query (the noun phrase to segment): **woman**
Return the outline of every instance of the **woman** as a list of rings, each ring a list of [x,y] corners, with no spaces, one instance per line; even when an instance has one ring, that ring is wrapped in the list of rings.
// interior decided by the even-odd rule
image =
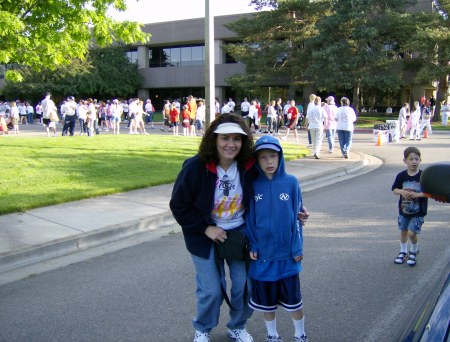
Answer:
[[[326,98],[326,103],[323,108],[324,108],[326,114],[325,118],[324,129],[327,135],[328,145],[329,149],[329,153],[333,153],[335,143],[336,125],[335,117],[337,109],[337,105],[336,107],[335,102],[333,95]]]
[[[420,122],[421,110],[420,106],[419,101],[415,101],[414,104],[414,110],[410,112],[410,117],[408,123],[409,128],[410,126],[410,131],[409,140],[416,140],[414,139],[420,140],[419,132],[420,128]]]
[[[272,134],[275,129],[276,132],[277,128],[277,121],[278,121],[277,117],[276,104],[275,100],[272,100],[267,110],[267,121],[268,127],[266,132],[270,134]]]
[[[87,134],[87,127],[86,123],[87,113],[88,107],[87,109],[87,104],[84,100],[80,100],[77,109],[77,114],[79,122],[80,128],[80,135]]]
[[[400,139],[402,139],[406,137],[407,122],[407,118],[409,113],[409,104],[406,102],[405,102],[400,110],[398,119],[399,121]]]
[[[354,123],[356,120],[356,114],[354,110],[350,106],[350,100],[345,97],[341,97],[341,105],[336,112],[336,118],[337,126],[336,126],[338,137],[339,142],[342,154],[344,158],[348,159],[352,143],[352,139],[354,128]]]
[[[19,120],[20,116],[18,107],[17,106],[15,101],[14,100],[11,104],[10,114],[10,118],[13,124],[13,134],[19,134]]]
[[[443,101],[441,105],[441,114],[442,126],[447,126],[448,124],[448,118],[450,111],[450,105],[446,103],[448,102],[447,101]]]
[[[317,95],[314,100],[314,106],[310,108],[308,112],[306,117],[309,124],[308,128],[311,136],[311,140],[315,159],[319,159],[322,144],[323,136],[324,124],[325,116],[325,112],[321,105],[321,98]]]
[[[244,214],[252,195],[252,183],[256,172],[252,156],[253,138],[250,130],[242,117],[232,114],[224,114],[213,121],[203,137],[197,155],[185,161],[175,183],[170,204],[173,215],[182,228],[186,246],[191,255],[196,270],[197,290],[197,314],[193,321],[195,332],[194,342],[209,341],[210,331],[218,324],[222,302],[221,281],[226,282],[220,276],[215,263],[214,245],[225,241],[230,230],[243,230],[245,226]],[[230,310],[230,319],[227,325],[229,336],[241,342],[252,342],[252,338],[245,328],[246,321],[252,315],[252,310],[244,303],[247,275],[245,261],[227,260],[231,282],[231,305],[237,310]],[[220,266],[224,267],[223,260]]]

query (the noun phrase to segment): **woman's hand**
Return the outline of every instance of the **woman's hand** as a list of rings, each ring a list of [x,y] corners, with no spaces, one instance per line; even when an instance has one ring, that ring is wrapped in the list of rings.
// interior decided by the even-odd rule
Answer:
[[[256,252],[251,252],[250,250],[249,255],[251,260],[257,260],[258,258],[258,253]]]
[[[205,234],[212,240],[216,243],[222,242],[220,243],[222,243],[227,239],[227,235],[225,229],[224,231],[221,227],[215,226],[208,226],[205,231]]]

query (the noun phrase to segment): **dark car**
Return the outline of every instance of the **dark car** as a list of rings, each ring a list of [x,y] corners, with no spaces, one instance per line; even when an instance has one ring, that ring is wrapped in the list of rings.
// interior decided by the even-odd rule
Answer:
[[[432,342],[446,342],[450,341],[450,262],[445,266],[445,271],[440,280],[436,283],[428,294],[423,300],[420,306],[417,306],[421,309],[417,311],[402,334],[398,341],[411,342],[415,341]]]

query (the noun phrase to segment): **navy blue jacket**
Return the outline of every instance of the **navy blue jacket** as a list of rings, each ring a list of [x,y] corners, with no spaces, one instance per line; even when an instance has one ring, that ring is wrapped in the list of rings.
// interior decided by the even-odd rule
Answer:
[[[186,246],[189,252],[199,257],[208,258],[213,241],[205,235],[205,231],[208,225],[216,225],[211,217],[214,201],[214,195],[216,184],[218,177],[216,163],[203,163],[198,155],[190,158],[185,161],[174,185],[172,196],[170,202],[170,208],[174,217],[182,229]],[[240,179],[243,190],[243,203],[245,208],[248,208],[249,200],[253,195],[252,182],[258,172],[253,166],[254,160],[248,163],[244,169],[239,169]]]

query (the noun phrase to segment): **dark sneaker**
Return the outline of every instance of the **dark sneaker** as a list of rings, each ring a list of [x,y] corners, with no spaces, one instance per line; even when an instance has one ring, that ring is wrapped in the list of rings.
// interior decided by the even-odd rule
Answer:
[[[267,337],[266,342],[282,342],[282,338],[279,336],[276,337],[274,336],[267,335]]]
[[[308,342],[308,339],[306,335],[302,335],[301,337],[294,337],[294,342]]]
[[[416,259],[417,253],[415,252],[410,252],[409,255],[407,262],[408,265],[411,266],[415,266],[416,264]]]
[[[400,252],[396,259],[395,258],[394,263],[399,264],[403,264],[408,258],[407,253],[403,252]]]

